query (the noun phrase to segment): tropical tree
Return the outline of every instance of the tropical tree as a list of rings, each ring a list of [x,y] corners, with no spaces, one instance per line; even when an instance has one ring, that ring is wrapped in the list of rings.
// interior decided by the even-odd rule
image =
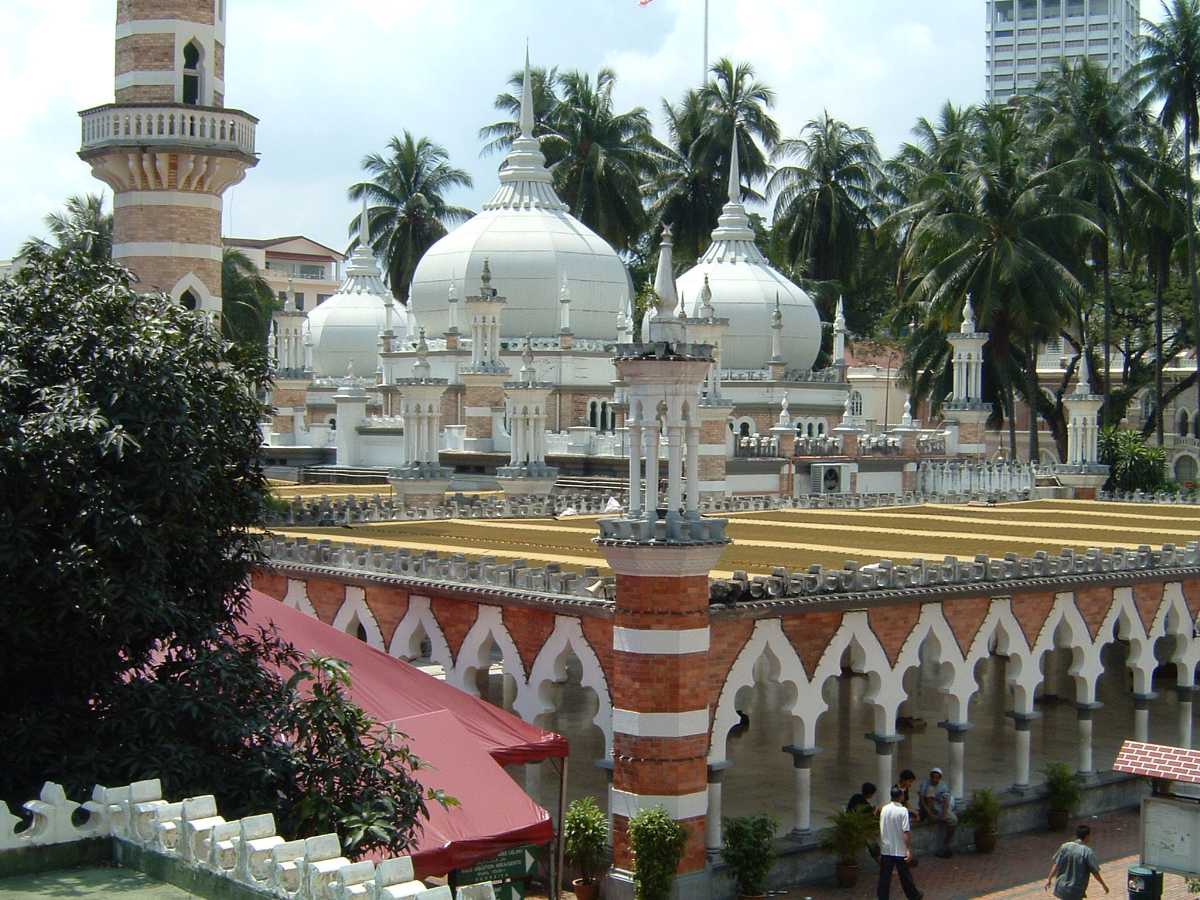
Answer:
[[[876,189],[881,173],[881,162],[873,136],[867,129],[854,127],[825,113],[805,125],[799,136],[779,142],[772,155],[772,161],[779,164],[767,185],[767,194],[774,202],[774,239],[788,262],[802,276],[817,282],[836,282],[842,289],[849,284],[874,226],[872,215],[878,203]]]
[[[250,258],[237,248],[225,247],[222,254],[222,303],[221,324],[224,337],[243,346],[250,352],[265,354],[272,313],[281,306],[274,291]]]
[[[1145,167],[1145,154],[1141,146],[1143,112],[1135,97],[1134,83],[1128,76],[1115,83],[1108,78],[1106,69],[1085,57],[1072,64],[1063,59],[1058,69],[1045,79],[1030,100],[1030,116],[1045,152],[1048,165],[1060,167],[1064,191],[1094,207],[1092,216],[1100,231],[1091,244],[1092,265],[1102,277],[1104,302],[1103,321],[1102,420],[1110,420],[1112,325],[1111,255],[1114,243],[1122,245],[1122,231],[1128,215],[1126,191],[1133,173]]]
[[[20,248],[20,255],[27,256],[34,247],[46,250],[54,249],[67,253],[82,253],[95,262],[111,258],[113,227],[113,215],[104,209],[105,201],[104,193],[98,194],[72,195],[66,199],[64,210],[46,215],[44,222],[53,239],[53,246],[41,238],[32,238]]]
[[[1200,284],[1197,277],[1197,256],[1195,230],[1194,179],[1192,167],[1192,148],[1200,133],[1200,0],[1162,0],[1163,19],[1159,24],[1142,19],[1142,59],[1136,70],[1148,97],[1163,103],[1158,120],[1170,133],[1183,126],[1185,189],[1187,220],[1187,267],[1195,327],[1200,333]],[[1196,354],[1197,376],[1200,377],[1200,352]],[[1200,349],[1200,334],[1196,334],[1194,346]],[[1200,392],[1197,396],[1197,414],[1200,414]]]
[[[372,153],[363,158],[362,167],[372,178],[352,185],[348,192],[350,199],[358,201],[365,195],[368,202],[368,239],[375,253],[382,259],[386,278],[394,296],[402,303],[407,304],[411,280],[417,264],[424,252],[447,232],[447,226],[464,222],[474,214],[468,209],[450,204],[445,197],[452,189],[473,187],[472,179],[466,171],[450,165],[447,150],[425,137],[416,138],[406,129],[402,137],[393,135],[384,154]],[[359,214],[350,222],[351,247],[356,245],[359,232]]]
[[[710,67],[711,77],[699,93],[708,110],[701,139],[703,160],[718,172],[727,173],[729,168],[734,127],[737,131],[740,174],[747,188],[769,176],[768,155],[780,140],[780,128],[769,113],[775,102],[775,92],[766,84],[757,80],[753,65],[745,62],[737,63],[724,56]]]
[[[553,131],[540,140],[548,157],[558,159],[553,171],[556,190],[573,215],[619,250],[631,250],[645,230],[646,215],[641,196],[641,186],[653,173],[660,146],[653,136],[650,119],[642,106],[620,113],[614,109],[612,96],[617,77],[611,69],[601,68],[595,78],[576,70],[563,73],[559,79],[561,98],[552,115]]]
[[[1035,337],[1057,332],[1063,322],[1069,322],[1086,287],[1086,271],[1078,248],[1099,233],[1082,203],[1061,195],[1054,174],[1038,168],[1017,108],[987,106],[975,115],[976,148],[960,174],[948,174],[932,180],[925,190],[939,191],[941,181],[958,180],[952,192],[971,201],[966,210],[932,211],[920,201],[894,215],[899,220],[920,215],[903,263],[921,274],[910,286],[913,301],[930,304],[926,329],[937,327],[944,333],[957,325],[968,297],[973,302],[980,327],[990,333],[988,360],[1009,426],[1010,452],[1015,455],[1014,392],[1041,393],[1024,373],[1035,371],[1034,360],[1027,355]],[[925,372],[945,364],[945,347],[924,334],[911,350],[929,353],[919,365]],[[939,380],[925,377],[926,385]]]
[[[498,110],[506,113],[511,117],[482,127],[479,131],[479,138],[485,142],[479,155],[485,156],[508,151],[516,137],[520,134],[519,119],[524,70],[516,70],[508,80],[509,91],[498,93],[493,106]],[[530,75],[534,120],[533,136],[539,137],[552,132],[551,119],[560,101],[558,93],[559,74],[557,68],[530,67]],[[549,164],[556,162],[548,153],[551,148],[542,147]]]

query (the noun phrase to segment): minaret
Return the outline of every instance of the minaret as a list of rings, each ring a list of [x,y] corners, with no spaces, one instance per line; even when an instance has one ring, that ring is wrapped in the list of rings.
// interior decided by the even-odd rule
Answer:
[[[519,381],[504,383],[505,399],[511,441],[509,466],[497,469],[497,479],[507,496],[549,495],[553,488],[558,470],[545,464],[548,399],[554,388],[553,383],[537,381],[532,348],[532,336],[526,335]]]
[[[784,380],[786,362],[783,356],[783,313],[778,292],[776,292],[774,308],[771,315],[771,355],[768,361],[768,370],[771,381],[780,382]]]
[[[839,296],[834,319],[832,357],[831,364],[836,367],[840,367],[842,380],[845,380],[846,358],[846,322],[844,314],[843,298]]]
[[[218,317],[221,309],[222,194],[256,164],[255,131],[258,119],[242,111],[224,108],[226,0],[122,0],[117,4],[115,102],[81,112],[82,128],[81,158],[91,166],[93,175],[114,190],[113,259],[133,271],[142,290],[164,292],[185,305]]]
[[[1059,482],[1074,489],[1075,499],[1095,499],[1096,493],[1108,479],[1109,466],[1100,464],[1098,443],[1099,427],[1099,412],[1103,404],[1103,397],[1091,392],[1091,371],[1085,346],[1081,357],[1078,378],[1075,390],[1063,399],[1067,418],[1067,459],[1065,464],[1056,466],[1055,472]]]
[[[988,333],[977,331],[972,300],[968,294],[964,304],[962,322],[958,332],[948,334],[947,339],[952,348],[953,383],[951,396],[943,403],[943,410],[952,432],[947,451],[982,456],[986,452],[984,426],[992,408],[982,401],[983,367],[983,349],[989,338]]]
[[[492,452],[494,448],[494,431],[496,418],[504,409],[504,388],[509,372],[500,356],[501,317],[506,301],[491,284],[490,261],[484,259],[479,294],[466,297],[465,305],[470,322],[472,347],[470,364],[462,370],[465,435],[465,449],[480,452]]]
[[[452,470],[440,465],[441,413],[442,399],[448,385],[448,379],[431,377],[431,367],[428,361],[428,348],[424,329],[420,329],[411,377],[394,379],[393,385],[400,391],[399,411],[404,423],[404,463],[389,470],[388,481],[407,509],[433,507],[441,504],[452,477]]]
[[[720,375],[720,346],[731,320],[716,316],[710,286],[706,275],[697,302],[697,315],[687,321],[687,332],[689,340],[710,346],[712,359],[702,384],[702,396],[698,410],[700,422],[700,445],[698,451],[698,464],[700,501],[707,506],[721,502],[729,493],[726,471],[727,453],[726,440],[728,419],[734,405],[722,397]]]

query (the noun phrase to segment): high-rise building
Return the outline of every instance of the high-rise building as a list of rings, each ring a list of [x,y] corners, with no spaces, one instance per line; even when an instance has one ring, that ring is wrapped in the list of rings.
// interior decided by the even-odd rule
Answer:
[[[144,290],[161,290],[184,305],[217,316],[221,308],[221,220],[223,191],[242,180],[247,169],[256,165],[255,134],[257,119],[241,110],[224,108],[226,0],[118,0],[116,5],[115,102],[83,111],[81,158],[91,166],[93,175],[113,189],[113,259],[132,270]]]
[[[986,97],[989,102],[1005,102],[1014,95],[1031,93],[1041,79],[1055,70],[1062,58],[1071,61],[1086,57],[1104,68],[1115,81],[1137,62],[1140,18],[1140,0],[986,0],[987,19],[986,34],[987,56]]]

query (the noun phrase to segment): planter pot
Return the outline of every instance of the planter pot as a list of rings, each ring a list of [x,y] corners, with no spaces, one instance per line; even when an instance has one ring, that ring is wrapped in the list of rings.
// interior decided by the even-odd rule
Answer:
[[[997,833],[994,829],[988,828],[977,828],[974,833],[974,840],[976,851],[980,853],[989,853],[993,852],[997,844]]]
[[[578,900],[596,900],[599,896],[600,885],[597,881],[586,885],[581,879],[576,879],[572,881],[572,890]]]
[[[839,861],[836,866],[835,876],[837,885],[843,888],[851,888],[855,886],[858,880],[859,868],[858,863]]]
[[[1068,810],[1051,808],[1048,812],[1048,824],[1051,831],[1061,832],[1066,830],[1069,824],[1070,814]]]

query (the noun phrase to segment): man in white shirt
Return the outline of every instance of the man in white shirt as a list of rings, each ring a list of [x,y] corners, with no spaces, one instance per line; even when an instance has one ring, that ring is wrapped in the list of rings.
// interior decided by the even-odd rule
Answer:
[[[889,900],[893,869],[898,872],[903,891],[908,900],[920,900],[923,896],[914,883],[909,866],[911,859],[911,829],[909,812],[903,802],[903,790],[898,787],[893,787],[890,794],[891,800],[880,812],[880,871],[877,893],[878,900]]]

